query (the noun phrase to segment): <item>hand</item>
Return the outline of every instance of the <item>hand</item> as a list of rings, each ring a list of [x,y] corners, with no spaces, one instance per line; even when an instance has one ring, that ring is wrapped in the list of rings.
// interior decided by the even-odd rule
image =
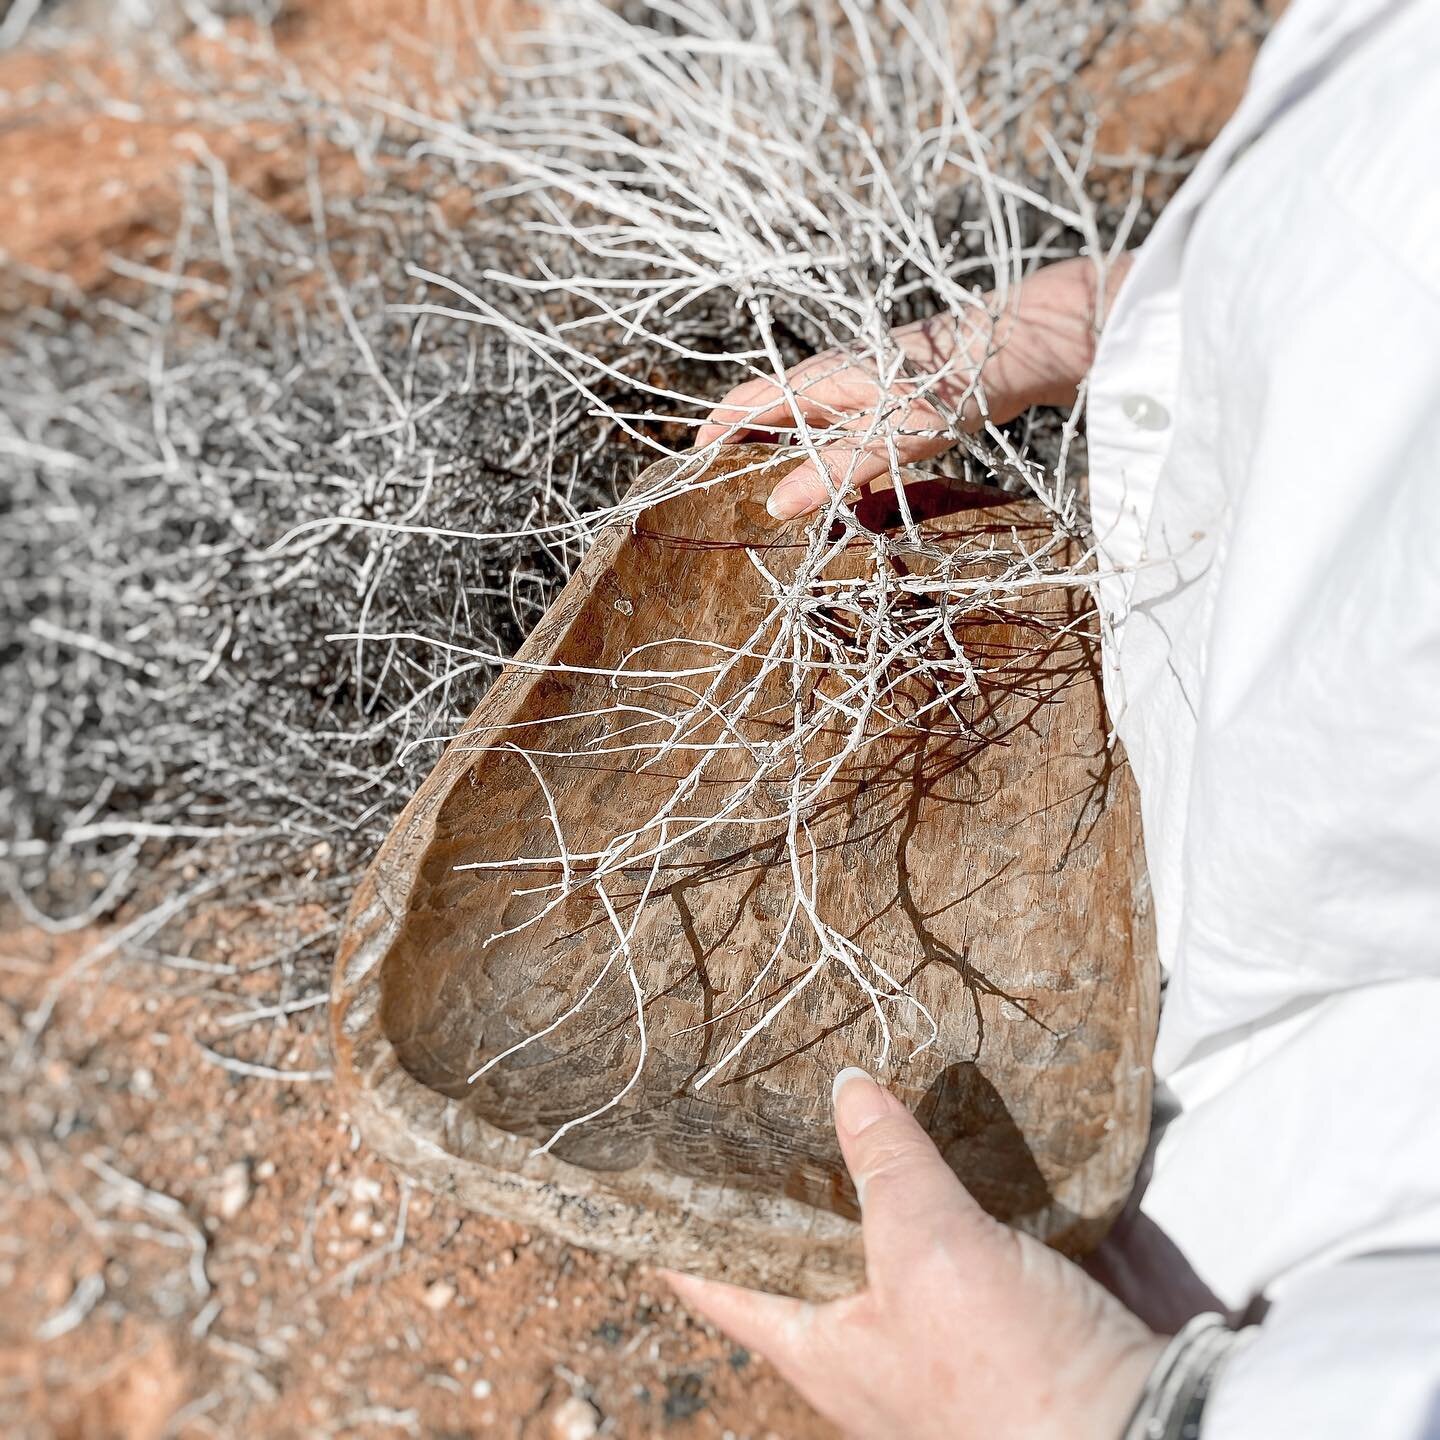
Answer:
[[[836,1078],[836,1124],[842,1150],[861,1198],[868,1288],[851,1298],[816,1305],[681,1275],[666,1275],[681,1299],[744,1346],[766,1356],[815,1408],[851,1435],[870,1440],[1118,1440],[1163,1342],[1076,1266],[1038,1242],[990,1218],[974,1202],[905,1107],[860,1070],[847,1069]]]
[[[890,472],[892,454],[903,465],[940,455],[987,420],[1003,424],[1034,404],[1072,405],[1092,360],[1096,325],[1129,260],[1123,256],[1110,270],[1103,296],[1094,264],[1085,257],[1061,262],[1035,272],[1022,283],[1015,303],[992,329],[978,310],[965,317],[939,315],[893,330],[892,337],[908,367],[888,384],[867,364],[834,350],[814,356],[787,372],[784,384],[768,377],[749,381],[726,395],[697,434],[697,447],[722,439],[732,443],[797,427],[800,418],[825,434],[818,439],[821,470],[809,460],[790,472],[772,493],[768,508],[777,519],[789,519],[817,508],[834,492],[856,491]]]

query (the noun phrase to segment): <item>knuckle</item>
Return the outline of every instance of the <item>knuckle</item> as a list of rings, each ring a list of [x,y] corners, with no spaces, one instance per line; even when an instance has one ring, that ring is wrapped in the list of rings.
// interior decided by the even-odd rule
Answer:
[[[869,1187],[877,1182],[889,1182],[908,1174],[917,1162],[926,1158],[923,1148],[918,1144],[909,1126],[882,1119],[863,1132],[858,1141],[858,1167]]]
[[[792,376],[814,372],[831,372],[845,363],[843,357],[834,349],[819,352],[796,364],[787,373]]]
[[[731,390],[723,397],[719,409],[732,410],[739,407],[752,408],[757,401],[766,399],[779,391],[774,381],[767,380],[757,380],[747,382]]]

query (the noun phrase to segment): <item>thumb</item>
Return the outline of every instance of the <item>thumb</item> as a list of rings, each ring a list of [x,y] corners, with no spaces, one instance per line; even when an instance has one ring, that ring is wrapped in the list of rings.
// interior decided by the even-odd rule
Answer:
[[[867,1273],[872,1285],[926,1249],[942,1234],[954,1235],[957,1224],[975,1232],[975,1239],[989,1239],[991,1230],[1002,1235],[1004,1230],[977,1205],[905,1105],[858,1068],[848,1067],[837,1074],[833,1089],[837,1137],[861,1201]]]

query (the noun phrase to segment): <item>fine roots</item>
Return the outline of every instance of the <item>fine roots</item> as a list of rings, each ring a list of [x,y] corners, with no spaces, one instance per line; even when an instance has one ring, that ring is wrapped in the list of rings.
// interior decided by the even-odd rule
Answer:
[[[651,459],[684,453],[717,395],[745,377],[779,377],[804,354],[835,348],[874,372],[886,398],[863,439],[893,445],[899,396],[931,398],[954,371],[917,369],[889,339],[892,326],[942,309],[963,320],[982,349],[1001,344],[1021,277],[1056,257],[1088,256],[1100,282],[1177,167],[1102,153],[1103,116],[1085,87],[1117,38],[1134,39],[1128,7],[1100,4],[1082,26],[1067,6],[673,0],[653,5],[566,0],[544,7],[545,28],[493,56],[483,35],[408,87],[393,79],[337,101],[282,70],[224,90],[171,55],[169,68],[216,124],[252,120],[286,136],[295,182],[278,200],[250,193],[215,151],[199,143],[172,241],[148,262],[114,259],[114,284],[98,295],[12,266],[0,366],[2,688],[0,692],[0,867],[13,899],[33,921],[58,928],[105,918],[180,850],[204,866],[280,876],[320,845],[331,858],[333,909],[423,773],[555,594],[599,527],[635,518],[628,482]],[[780,791],[794,904],[733,1008],[754,1018],[698,1084],[720,1071],[824,970],[840,976],[873,1012],[881,1051],[928,1044],[935,1022],[857,943],[828,924],[807,821],[839,769],[879,735],[956,716],[987,680],[957,638],[967,613],[997,614],[1036,584],[1095,584],[1078,488],[1079,408],[964,438],[946,463],[956,475],[1039,497],[1053,518],[1053,540],[975,575],[972,556],[914,576],[872,535],[867,576],[839,591],[823,578],[833,549],[859,528],[839,491],[814,521],[804,562],[784,582],[761,569],[770,607],[743,646],[672,678],[690,697],[675,714],[618,717],[645,763],[681,760],[673,796],[596,853],[570,854],[558,814],[553,855],[522,857],[548,912],[585,887],[606,907],[613,933],[579,1002],[521,1045],[477,1060],[477,1075],[581,1013],[601,985],[626,985],[635,1005],[635,1077],[594,1114],[619,1104],[646,1064],[646,997],[629,950],[644,903],[617,912],[606,885],[622,872],[648,896],[679,846]],[[799,700],[724,814],[695,817],[687,803],[777,681]],[[774,991],[786,949],[804,931],[815,960]],[[785,443],[812,455],[827,433],[797,411]],[[700,452],[673,473],[664,494],[706,483]],[[928,698],[902,719],[890,702],[918,681]],[[754,683],[727,684],[741,653],[760,664]],[[664,677],[667,637],[656,637],[642,668]],[[815,746],[839,722],[848,738],[841,754]],[[896,543],[924,543],[908,519]]]

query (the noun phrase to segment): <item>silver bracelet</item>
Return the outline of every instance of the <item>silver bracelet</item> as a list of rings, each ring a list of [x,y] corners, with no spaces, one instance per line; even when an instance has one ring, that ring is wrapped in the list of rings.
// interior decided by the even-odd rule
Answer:
[[[1136,1407],[1124,1431],[1121,1440],[1198,1440],[1205,1403],[1223,1362],[1253,1337],[1253,1329],[1231,1331],[1222,1315],[1207,1313],[1193,1318],[1170,1341],[1150,1372]]]

